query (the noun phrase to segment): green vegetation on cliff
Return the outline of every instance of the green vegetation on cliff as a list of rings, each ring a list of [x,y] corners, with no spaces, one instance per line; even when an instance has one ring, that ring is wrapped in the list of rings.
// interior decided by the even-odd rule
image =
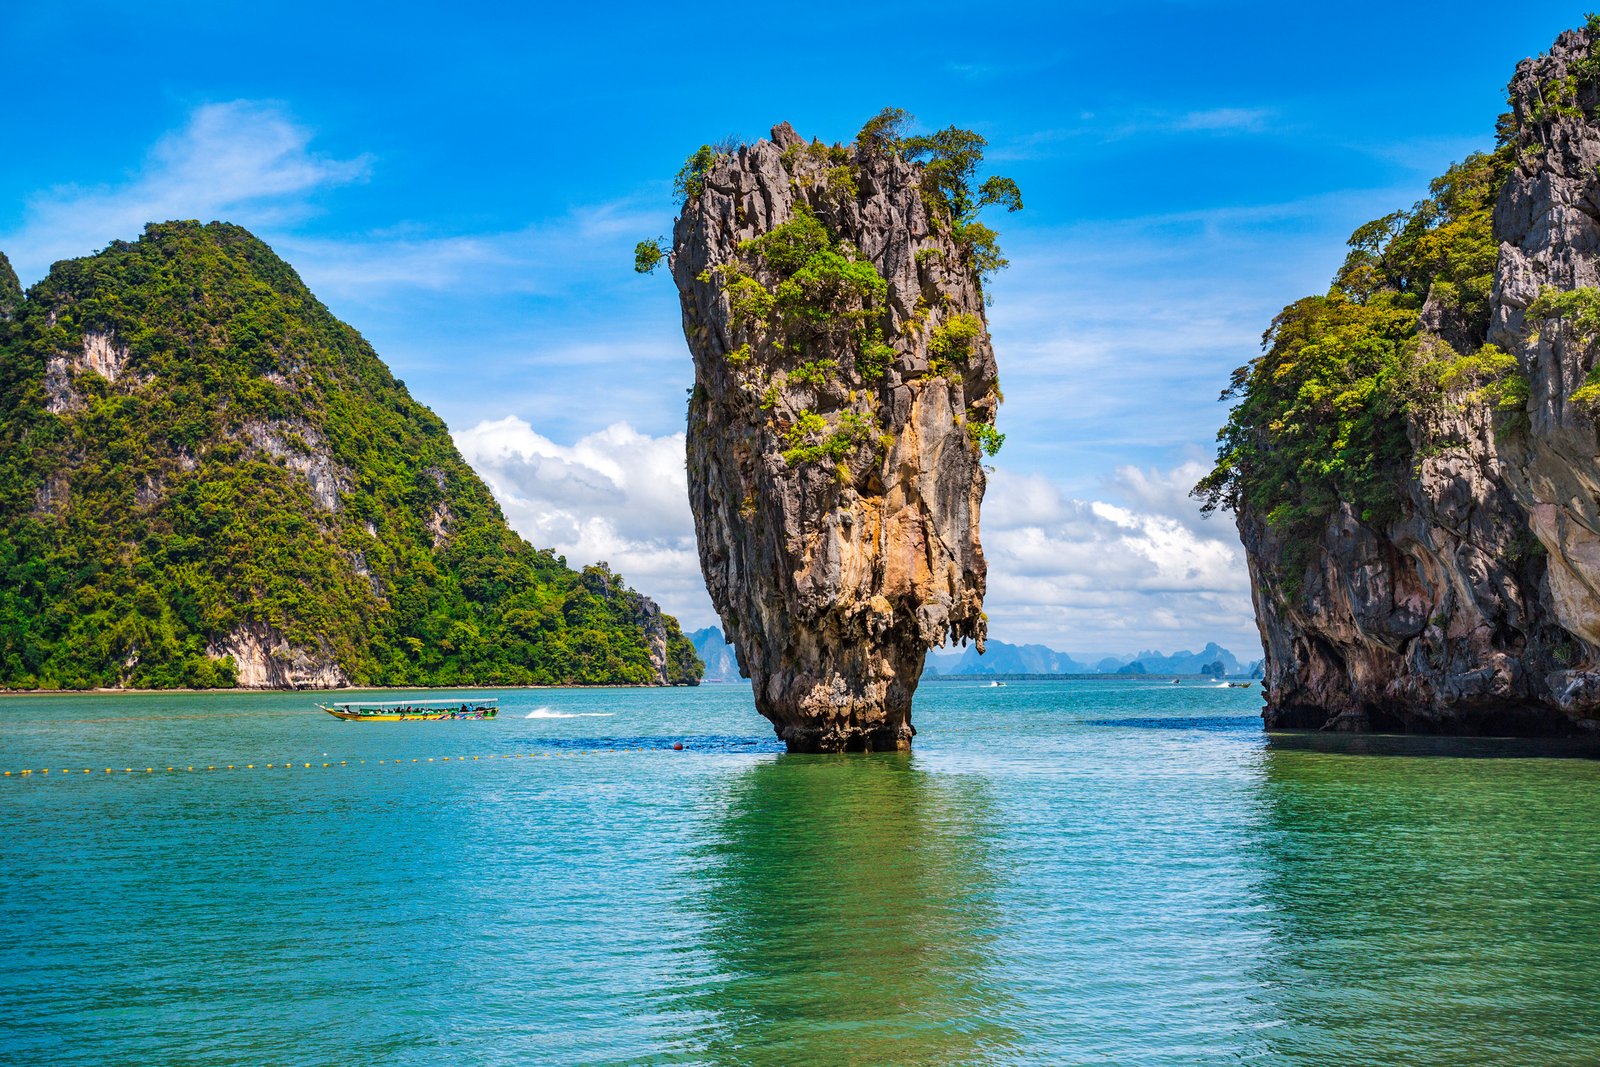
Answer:
[[[1020,187],[1013,179],[999,176],[976,180],[988,141],[975,131],[950,126],[929,134],[911,135],[906,132],[914,117],[901,108],[884,108],[864,125],[854,140],[854,152],[842,144],[826,145],[819,141],[785,150],[786,166],[801,152],[833,165],[827,171],[829,187],[851,198],[861,195],[857,171],[860,157],[872,153],[897,156],[922,166],[924,200],[938,225],[946,226],[973,263],[981,283],[1009,264],[1000,251],[997,233],[977,218],[984,207],[1001,206],[1011,213],[1023,209]],[[703,190],[705,176],[720,159],[738,150],[738,144],[730,140],[715,145],[703,144],[689,156],[674,178],[674,191],[682,202],[698,198]],[[635,271],[651,274],[667,257],[662,238],[637,242],[635,249]]]
[[[1216,467],[1194,490],[1206,510],[1247,508],[1281,529],[1303,538],[1316,536],[1320,522],[1345,501],[1366,521],[1380,523],[1397,517],[1418,448],[1428,446],[1427,433],[1450,398],[1480,399],[1513,409],[1527,396],[1512,357],[1484,343],[1497,249],[1490,227],[1493,204],[1514,162],[1510,145],[1488,155],[1473,155],[1433,182],[1428,199],[1362,226],[1349,238],[1350,251],[1328,294],[1296,300],[1274,319],[1263,340],[1264,354],[1235,372],[1223,397],[1239,400],[1220,434]]]
[[[913,117],[900,108],[885,108],[870,120],[856,136],[858,150],[892,153],[923,165],[924,196],[934,212],[950,226],[952,234],[972,258],[981,282],[1009,264],[1000,251],[996,231],[977,220],[980,212],[987,206],[1002,206],[1010,213],[1023,209],[1020,188],[1013,179],[994,175],[979,183],[976,176],[988,141],[976,132],[952,126],[925,135],[908,135],[904,132]]]
[[[227,653],[251,643],[289,647],[353,684],[401,685],[696,682],[701,666],[678,626],[601,565],[575,573],[550,551],[534,549],[509,529],[486,486],[462,461],[442,420],[413,400],[358,332],[336,319],[266,245],[235,225],[183,222],[149,226],[139,242],[117,242],[98,255],[57,264],[0,329],[0,685],[18,687],[234,685],[239,667]]]
[[[17,275],[5,254],[0,251],[0,321],[8,321],[22,301],[23,295]]]
[[[867,122],[851,145],[801,141],[789,128],[779,159],[793,195],[790,217],[738,242],[728,259],[704,268],[697,280],[718,285],[726,299],[734,344],[724,354],[729,366],[746,369],[761,351],[788,365],[777,370],[753,369],[746,379],[782,436],[784,460],[791,466],[829,461],[842,483],[850,478],[848,458],[869,444],[885,447],[891,443],[868,399],[897,361],[896,339],[925,337],[929,364],[916,376],[961,382],[961,370],[984,327],[977,315],[954,314],[928,321],[951,300],[936,279],[967,267],[981,294],[983,280],[1006,265],[995,232],[977,220],[981,210],[993,206],[1021,210],[1021,193],[1013,179],[996,176],[977,180],[986,142],[980,134],[952,126],[923,136],[906,134],[912,116],[888,107]],[[836,232],[871,186],[897,167],[908,170],[934,240],[944,244],[914,250],[922,292],[897,326],[888,302],[889,282],[876,264]],[[732,164],[739,145],[701,146],[681,167],[673,187],[686,203],[708,194],[707,177],[718,164]],[[993,425],[993,404],[968,406],[962,423],[975,447],[992,458],[1006,439]],[[662,237],[635,245],[635,271],[649,274],[669,259]],[[859,409],[833,422],[821,412],[842,393]],[[774,413],[787,392],[794,410]],[[735,207],[736,221],[745,225],[744,207]]]

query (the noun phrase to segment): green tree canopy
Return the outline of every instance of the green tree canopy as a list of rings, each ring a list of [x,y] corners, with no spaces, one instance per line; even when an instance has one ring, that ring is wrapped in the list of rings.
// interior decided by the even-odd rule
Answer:
[[[648,683],[653,680],[645,621],[654,609],[603,566],[575,573],[556,554],[529,545],[509,529],[487,487],[460,458],[442,421],[410,396],[359,333],[335,318],[267,246],[235,225],[153,224],[138,242],[115,242],[99,255],[58,263],[0,329],[0,687],[228,685],[234,667],[212,651],[242,627],[268,627],[295,647],[334,659],[356,684]],[[673,681],[697,681],[698,667],[674,619],[663,617]]]
[[[1328,293],[1295,301],[1276,316],[1263,338],[1263,354],[1235,372],[1222,398],[1238,400],[1220,434],[1216,466],[1194,489],[1205,510],[1248,508],[1304,539],[1341,503],[1348,503],[1367,521],[1384,522],[1396,516],[1415,461],[1408,426],[1419,427],[1448,390],[1471,386],[1503,407],[1515,407],[1526,394],[1510,356],[1484,344],[1497,249],[1490,226],[1493,204],[1512,166],[1512,149],[1504,147],[1492,155],[1473,155],[1433,182],[1427,199],[1358,227],[1349,240],[1350,251]],[[1419,316],[1428,302],[1444,335],[1423,334]],[[1445,337],[1456,337],[1468,351],[1457,351]]]

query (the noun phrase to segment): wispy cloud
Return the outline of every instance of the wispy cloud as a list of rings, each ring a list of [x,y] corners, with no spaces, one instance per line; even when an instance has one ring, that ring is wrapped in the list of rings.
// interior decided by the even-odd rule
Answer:
[[[1136,138],[1262,135],[1277,132],[1275,125],[1282,117],[1279,109],[1265,106],[1243,107],[1221,107],[1179,111],[1146,108],[1134,110],[1116,108],[1080,111],[1069,124],[1033,131],[1019,137],[993,144],[986,156],[990,163],[1046,159],[1104,144]]]
[[[1006,73],[1006,69],[1003,65],[984,63],[960,62],[950,62],[945,64],[944,69],[950,73],[962,78],[975,81],[981,81],[990,79]]]
[[[1262,331],[1277,311],[1293,299],[1325,288],[1339,261],[1345,232],[1405,197],[1407,192],[1381,189],[1203,211],[1173,212],[1018,232],[1005,238],[1013,266],[996,279],[990,322],[1006,388],[1000,428],[1009,435],[1002,468],[1051,471],[1079,496],[1094,492],[1105,472],[1130,464],[1168,466],[1207,453],[1226,412],[1216,400],[1233,370],[1258,354]]]
[[[36,281],[56,259],[88,254],[115,239],[136,237],[147,222],[183,218],[211,219],[228,217],[262,226],[282,225],[305,216],[314,192],[366,179],[371,162],[365,157],[342,159],[321,155],[311,149],[312,133],[270,102],[237,101],[204,105],[194,111],[184,127],[161,138],[126,183],[98,186],[60,185],[28,199],[22,226],[2,240],[23,279]]]
[[[315,237],[290,233],[277,237],[276,246],[320,293],[357,298],[409,289],[439,291],[467,287],[477,294],[515,294],[551,296],[593,287],[595,276],[609,276],[615,285],[633,281],[633,274],[620,268],[631,260],[626,250],[661,220],[631,200],[582,207],[537,225],[511,230],[461,234],[426,234],[409,230]]]
[[[1189,112],[1180,116],[1170,123],[1169,128],[1175,131],[1256,133],[1264,131],[1275,112],[1266,108],[1229,108],[1225,107]]]
[[[28,199],[21,227],[0,239],[25,281],[37,280],[56,259],[88,254],[113,240],[135,238],[148,222],[180,218],[223,219],[245,225],[268,237],[320,294],[340,299],[413,290],[490,292],[549,295],[583,285],[586,271],[623,262],[626,245],[661,220],[630,199],[585,206],[537,225],[464,233],[439,233],[399,220],[384,229],[357,234],[307,227],[319,193],[369,179],[373,162],[367,155],[339,159],[313,150],[314,133],[275,103],[243,100],[199,106],[180,128],[160,138],[125,182],[93,186],[61,185]]]

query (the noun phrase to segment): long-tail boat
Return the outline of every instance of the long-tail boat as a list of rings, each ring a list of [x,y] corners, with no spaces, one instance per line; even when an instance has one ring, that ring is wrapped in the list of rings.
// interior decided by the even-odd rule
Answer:
[[[477,720],[492,719],[497,716],[497,698],[457,699],[418,700],[414,699],[339,702],[326,705],[320,703],[315,706],[339,719],[349,721],[463,720]]]

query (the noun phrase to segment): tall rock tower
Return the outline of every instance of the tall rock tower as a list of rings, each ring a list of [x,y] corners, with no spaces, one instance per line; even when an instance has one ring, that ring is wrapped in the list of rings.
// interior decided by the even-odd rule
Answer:
[[[792,751],[895,750],[911,745],[911,701],[929,648],[951,641],[984,641],[985,560],[978,540],[984,452],[999,447],[993,420],[1001,398],[984,313],[980,271],[999,263],[992,233],[970,218],[985,201],[1020,206],[1009,181],[1010,197],[968,193],[963,181],[942,190],[925,165],[908,160],[899,140],[866,132],[850,147],[805,142],[785,123],[768,139],[721,154],[707,151],[681,181],[688,199],[674,229],[672,267],[697,378],[688,412],[688,478],[703,574],[743,672],[753,679],[756,704]],[[956,160],[971,172],[977,156]]]

